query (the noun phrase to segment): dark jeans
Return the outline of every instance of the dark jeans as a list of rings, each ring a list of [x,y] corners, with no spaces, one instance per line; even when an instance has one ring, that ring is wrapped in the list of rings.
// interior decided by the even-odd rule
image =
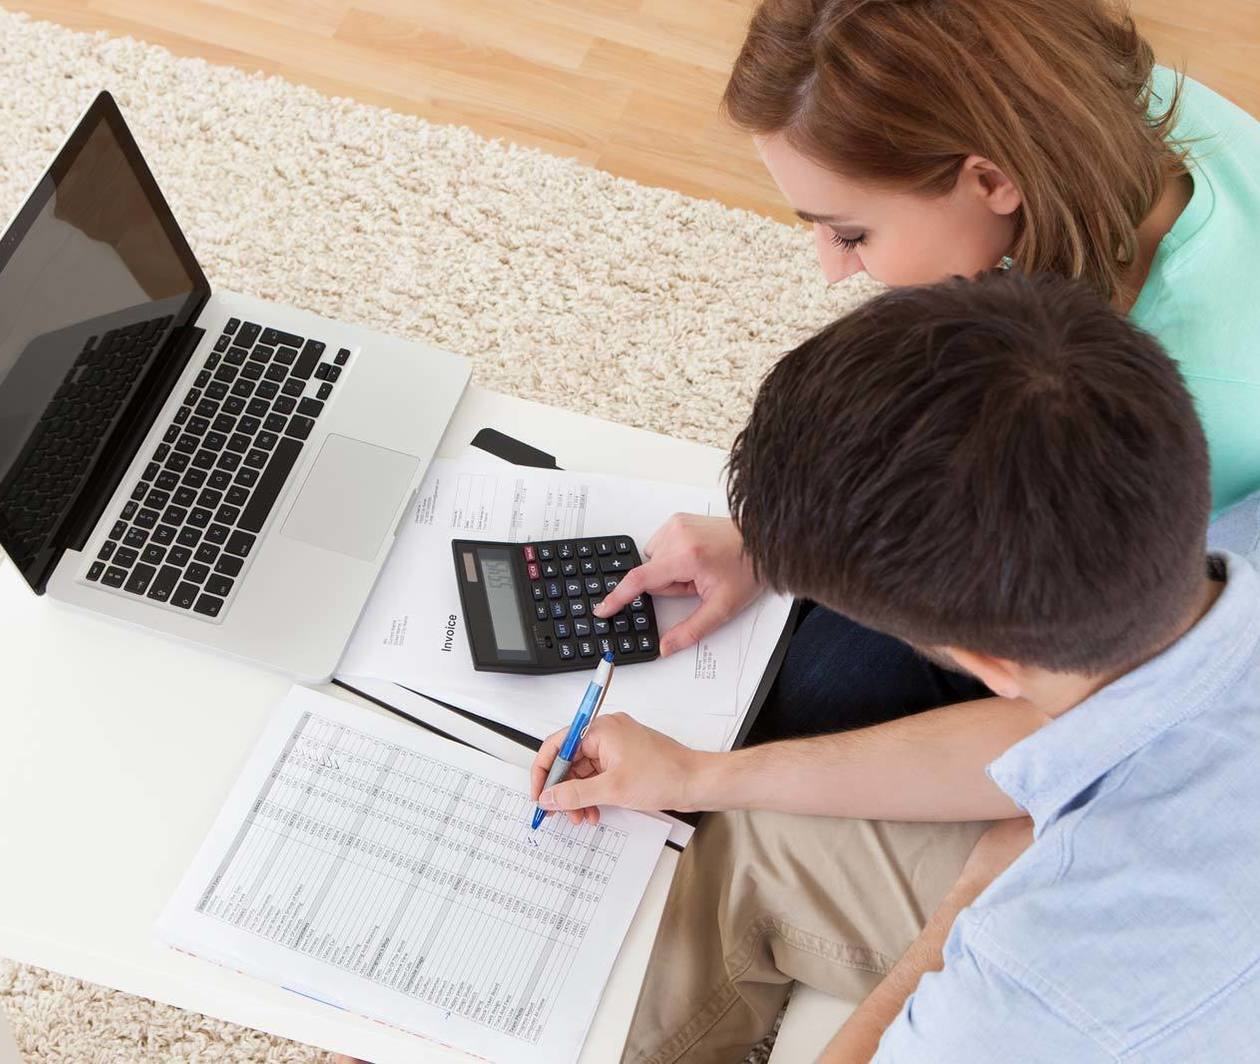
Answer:
[[[744,745],[751,745],[773,740],[828,733],[867,726],[949,704],[987,697],[992,693],[975,678],[937,666],[900,641],[864,627],[824,607],[807,603],[777,678]]]

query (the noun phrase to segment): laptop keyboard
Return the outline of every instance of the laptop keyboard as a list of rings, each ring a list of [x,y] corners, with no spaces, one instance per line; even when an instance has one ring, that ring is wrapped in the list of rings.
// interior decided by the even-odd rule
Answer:
[[[142,473],[85,576],[88,581],[210,619],[222,617],[255,549],[257,538],[349,360],[350,350],[343,348],[329,358],[323,342],[232,318],[226,325]]]
[[[25,453],[3,487],[0,505],[8,516],[15,541],[9,545],[16,565],[24,566],[46,545],[57,521],[63,516],[79,489],[102,440],[128,399],[157,346],[165,339],[171,316],[142,321],[89,338],[35,427]]]

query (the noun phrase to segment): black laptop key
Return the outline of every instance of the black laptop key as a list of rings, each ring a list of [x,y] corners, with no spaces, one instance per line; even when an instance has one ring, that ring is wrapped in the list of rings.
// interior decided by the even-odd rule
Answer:
[[[186,547],[195,547],[200,540],[201,534],[199,530],[190,526],[185,526],[179,530],[177,537],[177,542]]]
[[[260,326],[250,321],[244,321],[236,333],[236,342],[247,347],[252,346],[259,337],[262,330]]]
[[[220,469],[216,469],[209,476],[208,486],[218,491],[226,490],[228,486],[232,483],[232,477],[230,473]],[[241,480],[238,474],[237,481]]]
[[[215,417],[219,409],[218,401],[206,398],[202,400],[197,406],[196,413],[199,417],[208,418]]]
[[[152,534],[152,541],[162,545],[168,545],[173,542],[177,534],[177,529],[171,525],[165,524],[159,524]]]
[[[237,427],[238,432],[248,437],[252,437],[257,432],[261,425],[261,421],[259,417],[252,414],[247,414],[240,418]]]
[[[178,425],[173,424],[167,429],[162,441],[168,443],[173,443],[180,437],[180,429]]]
[[[228,472],[234,471],[240,463],[240,455],[231,451],[225,451],[218,456],[217,466],[221,469]]]
[[[213,544],[220,547],[227,539],[231,530],[227,525],[219,523],[213,523],[205,530],[205,542]]]
[[[124,587],[126,591],[138,595],[144,595],[147,590],[152,579],[156,573],[156,569],[151,565],[140,563],[132,569],[131,574]]]
[[[256,382],[262,378],[264,371],[262,366],[256,362],[251,362],[242,367],[241,374],[242,380],[252,382]]]
[[[186,582],[179,584],[169,601],[174,605],[183,609],[191,609],[198,594],[198,588],[193,584]]]
[[[218,451],[223,449],[227,442],[228,437],[224,434],[216,431],[211,431],[203,438],[203,443],[206,448],[214,451]]]
[[[247,408],[247,414],[255,418],[260,418],[268,415],[270,405],[266,400],[255,397],[249,404]]]
[[[283,431],[287,422],[285,416],[280,414],[273,413],[267,416],[263,424],[267,430],[275,433],[279,433]]]
[[[281,390],[284,396],[294,397],[302,395],[305,388],[305,380],[295,377],[291,377],[282,384]]]
[[[105,570],[105,564],[101,561],[94,561],[87,572],[86,577],[89,581],[98,581]]]
[[[199,415],[191,418],[186,427],[187,433],[197,436],[203,436],[210,427],[210,422],[208,418]]]
[[[242,506],[247,502],[249,495],[248,491],[241,487],[233,485],[226,493],[226,502],[231,505],[238,507]]]
[[[157,511],[146,508],[142,508],[135,517],[134,524],[143,529],[152,529],[159,519],[160,515]]]
[[[133,527],[128,529],[126,533],[122,538],[122,542],[131,547],[141,547],[147,542],[148,534],[144,529]]]
[[[216,351],[210,353],[205,362],[205,371],[212,370],[221,362],[221,354]],[[203,387],[202,383],[198,383],[197,387]],[[209,373],[202,372],[209,378]]]
[[[219,555],[219,548],[213,544],[203,543],[197,550],[194,557],[197,562],[208,564],[212,564]]]
[[[324,407],[324,403],[316,399],[308,398],[302,398],[298,404],[297,409],[298,414],[304,415],[312,418],[317,417],[321,414]]]
[[[135,514],[138,508],[138,503],[134,500],[129,500],[124,506],[120,516],[122,520],[131,520]]]
[[[183,405],[191,406],[195,406],[202,396],[201,390],[193,387],[186,395],[184,399]]]
[[[206,473],[199,469],[191,469],[185,473],[182,479],[182,483],[186,484],[188,487],[196,489],[201,487],[206,482]]]
[[[227,504],[222,504],[216,513],[216,521],[229,525],[234,524],[239,516],[240,510],[238,507]]]
[[[242,453],[249,449],[251,442],[250,437],[239,432],[233,434],[227,443],[227,450]]]
[[[325,381],[318,386],[317,397],[320,401],[325,401],[331,396],[333,388],[331,383]]]
[[[234,479],[236,484],[246,487],[251,487],[257,482],[259,475],[259,471],[250,467],[243,466],[236,474]]]
[[[171,452],[170,446],[166,444],[159,444],[155,449],[152,458],[154,462],[162,462]]]
[[[345,348],[341,348],[335,357],[334,361],[336,365],[340,366],[345,364],[348,360],[350,356],[350,351]]]
[[[297,359],[298,353],[296,347],[289,347],[283,346],[278,348],[272,362],[287,366],[291,365]]]
[[[107,540],[102,546],[97,557],[103,561],[109,561],[117,547],[117,543],[112,540]]]
[[[240,325],[240,320],[235,317],[230,317],[224,328],[224,333],[229,334],[227,335],[235,334]]]
[[[314,372],[315,379],[326,380],[329,374],[329,371],[333,368],[331,364],[325,363],[320,363],[316,368]]]
[[[224,414],[219,414],[215,419],[212,426],[215,431],[222,434],[227,434],[232,432],[236,424],[236,419],[230,415]]]
[[[215,380],[229,385],[236,379],[238,372],[236,367],[225,362],[216,369],[214,374]]]
[[[110,532],[110,539],[119,539],[127,532],[127,524],[123,521],[116,521]]]
[[[248,354],[248,349],[241,347],[232,347],[223,357],[225,363],[233,366],[240,367],[246,362]]]
[[[131,494],[131,499],[138,501],[142,501],[149,487],[148,483],[144,481],[139,481]]]
[[[175,447],[176,451],[188,454],[195,452],[199,445],[199,440],[194,436],[190,434],[183,434],[175,443]]]
[[[222,554],[215,565],[215,572],[232,577],[238,576],[243,566],[243,562],[240,558],[227,554]]]
[[[211,571],[208,565],[200,562],[195,562],[188,566],[185,575],[186,579],[197,584],[202,584],[209,575]]]
[[[285,436],[280,440],[260,476],[256,487],[238,522],[238,528],[255,533],[260,532],[290,473],[302,448],[300,442]],[[230,542],[227,549],[232,553],[244,555],[241,551],[233,550]],[[233,539],[242,534],[238,531]]]
[[[181,473],[189,466],[188,458],[186,454],[175,452],[170,455],[165,464],[166,468],[176,473]]]
[[[101,582],[107,586],[114,588],[118,588],[122,587],[127,578],[127,570],[114,566],[106,568],[101,578]]]
[[[190,407],[186,406],[180,406],[173,418],[175,425],[182,425],[188,418],[192,412]]]
[[[172,472],[163,470],[158,476],[155,482],[155,486],[162,490],[170,491],[176,488],[179,483],[179,479],[178,475]]]
[[[309,339],[304,346],[291,371],[293,376],[302,380],[309,379],[325,349],[325,345],[321,342]]]
[[[244,412],[246,405],[246,401],[242,398],[238,396],[228,396],[223,403],[223,410],[230,415],[237,416]]]
[[[177,526],[182,525],[187,515],[188,511],[183,508],[172,505],[167,508],[162,518],[167,523]]]
[[[187,520],[190,525],[199,528],[204,528],[209,524],[213,514],[207,509],[196,507],[191,510],[187,516]]]
[[[145,500],[146,506],[160,510],[166,507],[170,499],[170,495],[167,491],[156,489],[151,490]]]
[[[272,409],[279,413],[287,415],[293,411],[296,405],[295,399],[291,396],[283,394],[275,398],[272,404]]]
[[[180,569],[171,565],[165,565],[160,568],[157,575],[152,582],[146,596],[158,602],[167,602],[180,577]]]
[[[314,426],[314,420],[308,417],[304,417],[301,415],[294,415],[289,421],[285,431],[285,435],[295,437],[303,440],[307,438]]]
[[[146,563],[154,565],[160,564],[165,556],[165,548],[151,544],[141,552],[141,559]]]
[[[225,597],[230,593],[234,583],[233,579],[217,574],[211,576],[204,585],[206,592],[216,596]]]
[[[243,378],[232,385],[231,394],[247,400],[254,394],[254,385],[252,381]]]
[[[267,451],[255,448],[250,450],[244,459],[245,465],[260,469],[266,465],[268,457]]]
[[[249,355],[249,361],[261,363],[265,363],[271,359],[274,354],[274,348],[270,346],[265,346],[259,343]]]
[[[230,337],[227,335],[223,335],[219,337],[214,346],[214,350],[217,352],[221,352],[226,349],[230,342]]]
[[[210,488],[205,488],[199,497],[198,501],[199,505],[209,509],[213,509],[218,506],[222,499],[222,495],[221,491]]]
[[[256,541],[256,536],[245,531],[238,529],[230,537],[224,547],[225,552],[244,558],[248,556]]]
[[[262,431],[254,438],[254,443],[256,447],[268,450],[272,449],[276,444],[278,437],[275,433],[267,431]]]
[[[224,603],[222,599],[206,594],[201,594],[193,608],[195,612],[211,617],[217,617]]]
[[[206,387],[206,396],[217,401],[223,400],[228,394],[229,389],[227,384],[220,381],[213,381]]]
[[[167,563],[180,567],[186,566],[192,557],[192,551],[186,546],[179,545],[169,548],[167,555]]]
[[[273,363],[267,367],[264,373],[264,382],[271,384],[276,384],[278,389],[278,383],[283,381],[287,375],[287,370],[285,366],[277,363]],[[261,394],[262,388],[260,383],[259,390]]]
[[[203,449],[198,451],[193,460],[193,464],[198,468],[209,470],[214,464],[215,460],[215,452],[207,449]]]
[[[261,331],[259,343],[272,347],[283,345],[293,348],[301,347],[304,341],[302,337],[273,328],[267,328]]]
[[[114,564],[123,568],[129,568],[139,559],[139,551],[131,547],[123,546],[116,551],[113,560]]]

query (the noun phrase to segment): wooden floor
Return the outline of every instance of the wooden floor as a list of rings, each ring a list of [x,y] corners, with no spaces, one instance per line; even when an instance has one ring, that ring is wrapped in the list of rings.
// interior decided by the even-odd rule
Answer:
[[[0,0],[0,5],[76,28],[131,35],[186,55],[283,76],[326,92],[389,107],[575,158],[624,177],[784,218],[787,212],[745,137],[724,125],[716,110],[728,69],[740,43],[753,0]],[[1134,0],[1134,11],[1162,61],[1178,65],[1256,114],[1260,114],[1260,0]]]

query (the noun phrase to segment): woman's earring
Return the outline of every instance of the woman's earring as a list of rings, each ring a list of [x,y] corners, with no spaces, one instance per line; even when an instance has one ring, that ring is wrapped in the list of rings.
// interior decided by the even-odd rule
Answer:
[[[1014,266],[1014,261],[1012,257],[1008,256],[1003,256],[1000,260],[997,268],[1006,271],[1011,270]]]

